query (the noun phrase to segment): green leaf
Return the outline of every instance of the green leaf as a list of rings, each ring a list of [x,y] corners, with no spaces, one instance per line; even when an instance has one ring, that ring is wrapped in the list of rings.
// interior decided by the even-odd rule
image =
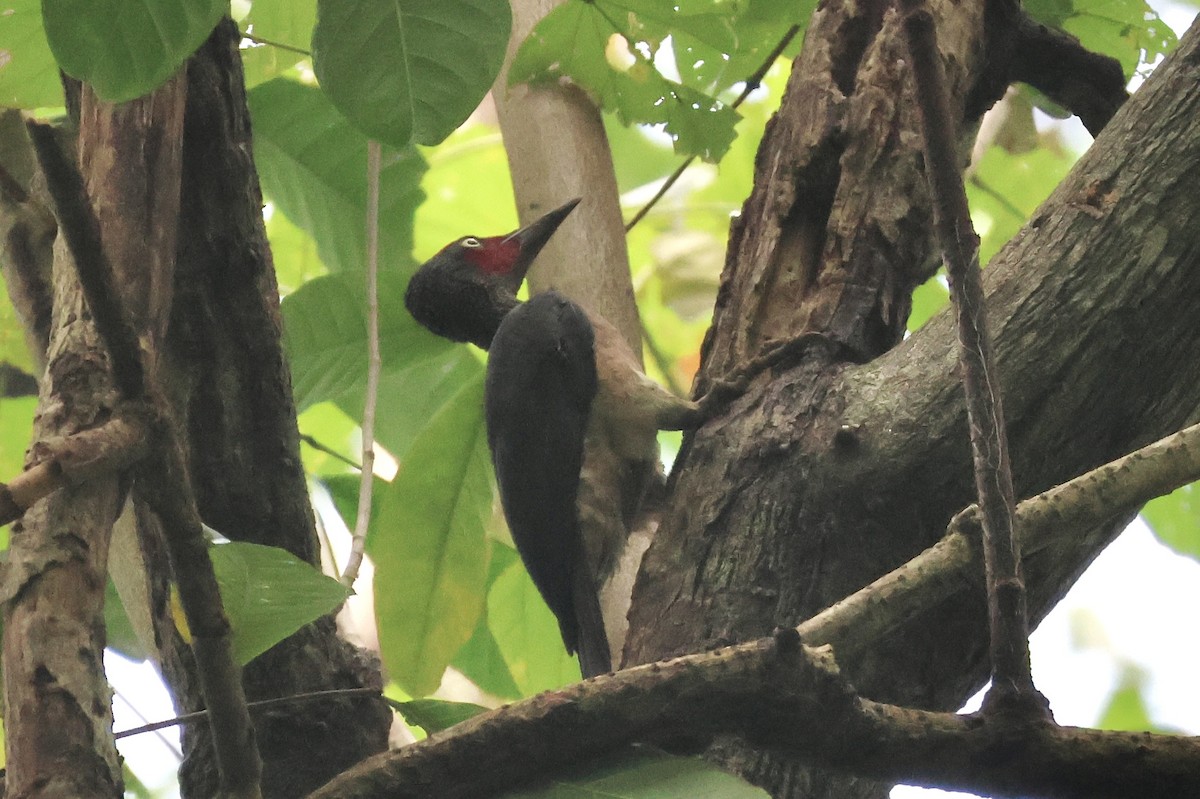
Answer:
[[[1160,541],[1180,554],[1200,561],[1200,484],[1194,483],[1180,488],[1168,495],[1151,500],[1143,509],[1141,514]]]
[[[373,528],[366,544],[377,569],[374,587],[381,653],[392,678],[409,694],[422,697],[436,689],[449,662],[471,636],[484,607],[487,558],[485,524],[492,506],[490,467],[482,416],[482,371],[441,408],[410,447],[393,482],[379,493]]]
[[[317,88],[280,78],[255,87],[247,96],[253,117],[255,159],[267,196],[291,221],[314,237],[321,259],[331,271],[361,271],[365,262],[367,138],[350,126]],[[381,273],[411,268],[413,213],[424,198],[418,184],[427,166],[416,150],[384,148],[380,184],[380,255]]]
[[[1131,76],[1140,64],[1149,64],[1176,47],[1177,39],[1173,32],[1144,0],[1074,0],[1071,14],[1062,21],[1062,29],[1078,37],[1085,48],[1112,56],[1120,62],[1127,77]]]
[[[467,118],[485,96],[501,67],[511,27],[511,14],[507,0],[397,0],[388,4],[364,0],[319,0],[317,25],[312,39],[314,70],[330,101],[360,130],[374,138],[401,148],[413,141],[430,146],[443,140]]]
[[[662,124],[681,155],[696,155],[711,161],[719,160],[735,137],[734,126],[739,117],[734,108],[700,91],[666,79],[641,49],[628,46],[620,56],[609,57],[609,42],[614,35],[624,35],[627,42],[639,41],[640,18],[616,2],[568,2],[554,9],[537,26],[521,46],[510,69],[509,84],[555,82],[565,77],[590,91],[605,109],[614,110],[623,124]],[[715,29],[712,25],[696,26],[711,34]]]
[[[149,92],[167,80],[206,39],[229,7],[227,0],[109,0],[105,2],[90,0],[43,0],[42,7],[46,35],[57,62],[67,74],[91,84],[100,98],[112,102],[131,100]]]
[[[149,655],[133,627],[112,579],[107,580],[104,610],[106,637],[106,647],[111,649],[132,660],[139,661],[147,659]]]
[[[912,295],[912,307],[907,324],[908,331],[915,331],[921,327],[931,318],[949,304],[949,293],[943,274],[940,270],[936,275],[917,288]]]
[[[471,638],[459,651],[452,662],[453,666],[482,690],[492,695],[506,699],[519,699],[523,694],[512,678],[507,664],[490,630],[485,614],[479,621]],[[488,581],[489,592],[497,577],[519,560],[514,547],[492,540],[491,542]]]
[[[986,264],[1005,243],[1014,236],[1037,208],[1050,194],[1069,170],[1076,156],[1043,146],[1025,153],[1010,153],[999,146],[989,147],[966,185],[973,220],[981,236],[980,253],[981,263]]]
[[[43,26],[40,0],[8,0],[2,12],[0,28],[0,106],[28,109],[61,106],[64,101],[58,66],[51,52]]]
[[[309,233],[299,228],[283,212],[276,212],[273,206],[264,215],[265,227],[270,246],[280,293],[286,297],[308,282],[328,272],[318,253],[315,241]]]
[[[340,398],[348,392],[365,390],[367,362],[367,310],[365,281],[362,274],[357,272],[323,276],[310,281],[284,300],[282,307],[285,323],[285,346],[292,362],[293,388],[298,408],[302,409],[321,401]],[[426,331],[408,313],[404,305],[404,293],[408,277],[392,272],[380,274],[378,284],[380,346],[384,373],[400,372],[426,360],[440,360],[463,349]],[[361,406],[356,413],[347,410],[355,418],[361,414]]]
[[[418,699],[400,704],[399,711],[408,724],[422,728],[428,735],[448,728],[482,713],[488,712],[489,709],[472,703],[427,699]]]
[[[380,275],[380,341],[382,364],[377,409],[376,439],[394,456],[400,459],[436,413],[468,383],[480,379],[484,367],[470,349],[434,336],[416,323],[403,307],[404,278],[392,272]],[[361,421],[365,398],[367,364],[365,290],[360,274],[340,274],[317,278],[284,300],[285,344],[291,361],[294,393],[298,407],[304,410],[322,401],[333,401],[350,419]]]
[[[580,679],[580,670],[575,658],[566,652],[556,619],[544,602],[522,564],[518,562],[513,564],[498,577],[488,593],[487,615],[489,627],[516,683],[522,694],[528,696],[575,682]]]
[[[305,625],[336,609],[350,593],[349,589],[282,549],[244,542],[232,542],[209,547],[225,610],[233,629],[233,652],[238,663],[244,664]]]
[[[430,166],[421,183],[427,199],[416,212],[415,251],[420,259],[431,257],[449,242],[467,235],[488,236],[513,231],[518,224],[507,157],[498,127],[493,124],[472,124],[458,130],[438,147],[425,151]]]
[[[357,470],[341,458],[357,463],[361,460],[361,443],[359,426],[338,408],[331,403],[320,403],[307,409],[298,417],[298,426],[301,434],[310,438],[317,444],[343,457],[336,457],[304,440],[300,444],[305,473],[320,478],[345,476],[357,483]]]
[[[3,480],[7,481],[23,470],[25,452],[31,441],[33,418],[37,403],[37,397],[0,397],[0,475],[4,475]]]
[[[611,799],[765,799],[767,793],[699,758],[675,757],[641,747],[634,751],[613,756],[583,768],[575,769],[537,787],[503,794],[504,799],[595,799],[602,796]]]

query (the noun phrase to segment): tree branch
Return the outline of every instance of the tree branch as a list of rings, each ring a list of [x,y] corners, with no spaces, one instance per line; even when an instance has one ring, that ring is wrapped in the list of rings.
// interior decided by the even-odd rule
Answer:
[[[641,327],[634,295],[613,162],[599,110],[579,88],[559,85],[508,87],[508,65],[520,44],[540,19],[564,0],[518,0],[512,3],[513,24],[506,62],[494,84],[493,94],[511,170],[518,211],[523,224],[572,197],[582,197],[581,204],[550,241],[529,275],[531,292],[553,287],[589,307],[617,327],[640,363],[642,354]]]
[[[0,483],[0,525],[15,521],[37,501],[68,485],[77,485],[100,476],[116,476],[146,455],[148,426],[135,406],[127,406],[125,413],[97,427],[82,431],[58,440],[42,440],[35,443],[30,459],[33,464],[7,484]]]
[[[1003,407],[978,262],[978,238],[972,226],[966,194],[959,174],[954,122],[950,110],[933,18],[921,0],[904,0],[904,28],[913,64],[912,71],[920,115],[927,178],[933,202],[935,226],[949,280],[959,343],[959,363],[967,407],[977,495],[982,517],[989,613],[992,684],[986,704],[989,708],[1017,703],[1027,711],[1047,713],[1047,705],[1034,688],[1029,661],[1027,603],[1013,527],[1015,503]]]
[[[760,744],[799,753],[810,762],[880,778],[972,790],[998,796],[1109,797],[1185,796],[1200,791],[1200,772],[1190,766],[1200,754],[1200,738],[1060,728],[1038,720],[1013,725],[1007,717],[966,716],[910,710],[860,698],[841,674],[830,650],[805,647],[794,630],[782,630],[772,638],[620,671],[484,714],[416,744],[370,758],[310,795],[310,799],[351,799],[371,797],[479,797],[517,786],[536,774],[547,774],[618,749],[632,741],[650,741],[670,746],[732,731]]]
[[[1049,29],[1022,12],[1018,20],[1011,78],[1032,85],[1055,102],[1076,114],[1093,137],[1097,136],[1129,96],[1125,88],[1126,81],[1119,62],[1112,58],[1086,50],[1076,38],[1065,32]]]
[[[840,675],[830,653],[794,646],[799,639],[853,652],[964,590],[976,591],[982,563],[973,506],[955,518],[948,536],[919,557],[799,626],[798,631],[779,631],[774,638],[630,669],[537,697],[469,721],[427,741],[373,758],[314,793],[311,798],[389,796],[480,796],[600,755],[635,741],[697,745],[696,739],[730,731],[771,747],[791,749],[808,761],[865,776],[1007,795],[1044,796],[1182,796],[1200,788],[1200,774],[1187,764],[1200,754],[1200,739],[1062,728],[1040,717],[964,716],[911,710],[859,698]],[[1035,551],[1055,546],[1055,540],[1123,513],[1200,477],[1200,425],[1195,425],[1019,504],[1017,522],[1023,550]],[[1003,759],[994,755],[1001,746],[1012,749]],[[1136,765],[1120,766],[1137,751]],[[530,757],[511,758],[515,747]]]
[[[1200,425],[1193,425],[1018,504],[1015,521],[1019,548],[1025,558],[1063,547],[1081,531],[1133,513],[1148,501],[1200,479]],[[946,537],[902,566],[809,619],[797,628],[806,643],[831,645],[845,659],[953,598],[982,591],[978,577],[983,568],[977,506],[972,505],[953,518]]]

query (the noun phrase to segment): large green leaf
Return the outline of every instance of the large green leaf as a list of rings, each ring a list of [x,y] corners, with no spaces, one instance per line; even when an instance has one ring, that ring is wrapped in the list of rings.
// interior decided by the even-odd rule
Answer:
[[[1120,62],[1127,77],[1132,75],[1140,64],[1151,64],[1176,46],[1177,39],[1173,31],[1144,0],[1073,0],[1073,14],[1065,19],[1062,26],[1066,31],[1078,37],[1083,47],[1115,57]]]
[[[448,243],[468,235],[487,236],[505,233],[515,229],[518,223],[507,157],[498,127],[485,123],[465,126],[454,133],[440,146],[425,151],[430,166],[421,183],[427,199],[416,212],[415,253],[419,259],[430,257]]]
[[[266,231],[270,244],[273,261],[280,292],[285,297],[295,291],[305,283],[329,272],[318,253],[315,241],[308,232],[299,228],[283,212],[274,212],[274,208],[264,214]]]
[[[523,695],[528,696],[575,682],[580,679],[580,670],[575,658],[566,653],[556,619],[544,602],[522,564],[518,562],[513,564],[498,577],[488,593],[487,615],[489,627],[516,683]]]
[[[511,14],[507,0],[396,0],[387,4],[368,0],[318,0],[318,19],[312,42],[314,69],[321,85],[335,106],[365,134],[398,147],[415,142],[430,145],[440,142],[465,120],[486,94],[500,69],[511,28]]]
[[[42,0],[45,33],[57,62],[66,73],[91,84],[99,97],[110,102],[126,101],[146,94],[168,79],[206,39],[229,7],[227,0],[108,0],[102,3],[91,0]]]
[[[0,15],[0,106],[28,109],[62,106],[63,96],[58,67],[50,50],[43,26],[40,0],[7,0]]]
[[[339,398],[350,391],[360,391],[365,387],[367,360],[367,319],[365,279],[360,272],[322,276],[310,281],[284,300],[282,307],[285,323],[285,345],[291,359],[295,397],[299,408],[303,409],[317,402]],[[439,360],[448,354],[461,350],[448,341],[434,336],[418,325],[404,307],[404,293],[408,277],[392,272],[380,274],[378,283],[380,348],[384,372],[389,373],[409,368],[422,361]]]
[[[407,451],[394,482],[379,492],[373,527],[366,545],[376,567],[374,590],[381,651],[391,677],[413,697],[424,696],[437,688],[446,666],[471,635],[483,610],[488,564],[485,523],[492,506],[490,467],[482,415],[482,372],[440,409]]]
[[[642,748],[621,754],[559,776],[533,788],[502,794],[507,799],[638,799],[765,799],[767,793],[699,758],[675,757]]]
[[[331,271],[362,270],[365,261],[367,138],[349,125],[317,88],[281,78],[257,86],[247,95],[254,122],[255,159],[267,196],[291,221],[314,237],[322,260]],[[379,236],[381,272],[411,266],[413,213],[424,197],[418,185],[426,166],[423,158],[412,148],[399,150],[384,148],[380,179]]]
[[[480,620],[471,638],[459,651],[452,662],[453,666],[482,690],[492,695],[506,699],[519,699],[523,694],[512,678],[508,667],[491,631],[485,614]],[[496,579],[519,559],[514,547],[492,540],[491,544],[488,582],[489,592]]]
[[[244,664],[308,623],[334,610],[347,598],[349,589],[282,549],[244,542],[232,542],[209,547],[225,611],[233,630],[233,652],[238,663]]]
[[[1200,489],[1196,483],[1178,489],[1166,496],[1154,499],[1143,508],[1142,515],[1160,541],[1181,554],[1200,561]]]

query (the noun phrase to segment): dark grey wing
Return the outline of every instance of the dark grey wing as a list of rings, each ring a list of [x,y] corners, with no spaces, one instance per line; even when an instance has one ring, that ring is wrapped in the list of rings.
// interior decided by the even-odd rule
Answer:
[[[488,438],[505,514],[517,549],[539,591],[557,619],[568,651],[579,651],[585,676],[608,670],[610,659],[592,573],[584,557],[576,504],[588,418],[597,388],[593,329],[582,309],[555,291],[538,295],[509,313],[502,322],[490,347],[485,392],[485,407]]]

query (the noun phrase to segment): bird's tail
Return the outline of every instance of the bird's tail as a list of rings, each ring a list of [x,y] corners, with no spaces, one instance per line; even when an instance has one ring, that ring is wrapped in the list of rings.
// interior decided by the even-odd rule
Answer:
[[[577,648],[582,676],[588,678],[612,671],[612,661],[595,579],[585,556],[580,556],[574,570],[573,603],[578,626]]]

